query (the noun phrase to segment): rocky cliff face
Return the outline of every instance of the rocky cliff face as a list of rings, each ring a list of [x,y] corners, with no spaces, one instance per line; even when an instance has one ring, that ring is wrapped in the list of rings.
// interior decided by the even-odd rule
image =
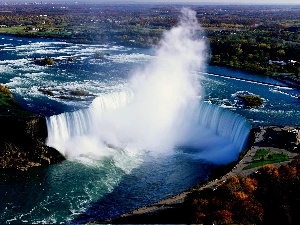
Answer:
[[[33,115],[29,116],[13,115],[0,115],[0,122],[1,126],[0,133],[0,140],[10,141],[11,142],[20,143],[24,141],[30,144],[34,142],[38,139],[44,140],[47,136],[47,130],[45,118],[38,116]]]
[[[50,147],[45,145],[44,143],[47,136],[47,130],[45,118],[38,116],[27,116],[5,115],[0,115],[0,122],[1,126],[0,131],[0,168],[9,168],[21,170],[26,170],[32,167],[49,165],[55,163],[59,162],[65,159],[56,149]]]
[[[0,168],[11,169],[26,170],[29,168],[39,166],[43,166],[59,162],[65,159],[57,150],[44,144],[47,137],[47,130],[45,118],[31,113],[25,110],[14,100],[12,95],[8,89],[4,86],[0,84]]]

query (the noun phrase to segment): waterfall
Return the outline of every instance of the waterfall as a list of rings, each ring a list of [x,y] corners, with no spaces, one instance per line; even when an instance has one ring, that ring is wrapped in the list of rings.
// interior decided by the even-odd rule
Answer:
[[[88,109],[83,109],[72,112],[68,112],[62,113],[58,115],[54,115],[46,118],[48,137],[46,143],[50,146],[57,148],[66,156],[66,150],[61,149],[61,145],[67,142],[73,138],[77,138],[82,136],[91,134],[93,130],[93,125],[99,123],[99,121],[102,117],[104,113],[108,113],[121,108],[128,104],[133,98],[133,93],[130,91],[125,91],[121,92],[107,93],[96,97]]]
[[[196,17],[196,12],[183,8],[179,24],[163,34],[162,39],[155,50],[155,57],[141,68],[133,71],[131,78],[127,80],[130,91],[103,94],[96,98],[88,109],[65,113],[47,118],[48,134],[47,144],[59,150],[69,159],[74,159],[84,156],[95,159],[103,156],[119,154],[120,149],[125,156],[143,150],[148,152],[161,153],[167,152],[178,146],[193,146],[201,150],[206,159],[217,162],[225,162],[220,159],[232,160],[232,157],[221,157],[221,153],[235,156],[243,147],[246,135],[243,119],[235,114],[231,114],[217,107],[205,104],[199,104],[199,99],[195,100],[195,96],[203,96],[203,89],[198,83],[197,76],[191,71],[198,71],[203,68],[206,59],[205,55],[206,45]],[[220,155],[212,158],[212,153]]]
[[[222,108],[215,105],[204,102],[202,102],[199,107],[199,124],[212,131],[215,135],[220,136],[228,140],[239,152],[245,149],[248,143],[248,139],[251,128],[251,126],[245,118],[227,109]]]
[[[184,137],[174,136],[180,141],[174,142],[176,146],[181,145],[195,147],[205,151],[200,154],[200,156],[210,161],[218,163],[222,163],[236,159],[239,152],[245,149],[250,131],[251,127],[245,118],[227,109],[211,104],[202,101],[200,104],[192,104],[178,115],[177,121],[173,129],[179,129],[183,132],[178,133]],[[75,148],[74,145],[64,145],[72,140],[77,139],[83,136],[95,136],[94,132],[98,132],[95,137],[106,144],[117,147],[120,143],[109,141],[102,136],[109,130],[108,133],[117,131],[115,127],[119,121],[121,126],[123,125],[117,117],[118,122],[112,125],[110,123],[106,124],[107,116],[115,113],[123,109],[132,104],[134,97],[132,92],[128,91],[126,92],[119,92],[104,94],[96,98],[88,109],[84,109],[73,112],[68,112],[52,116],[47,118],[48,137],[47,144],[60,150],[64,155],[68,155],[67,151],[73,151],[69,148]],[[79,150],[80,153],[87,152],[86,148]],[[103,148],[97,142],[96,148]],[[112,126],[114,128],[112,132],[108,126]],[[128,134],[124,133],[125,138]]]

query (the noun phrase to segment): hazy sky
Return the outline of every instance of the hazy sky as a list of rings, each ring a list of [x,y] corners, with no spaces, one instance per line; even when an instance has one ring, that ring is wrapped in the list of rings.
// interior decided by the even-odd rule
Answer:
[[[20,2],[24,3],[29,2],[47,2],[64,3],[69,2],[67,3],[74,2],[95,2],[104,3],[102,2],[109,3],[118,2],[123,3],[130,2],[135,3],[133,2],[140,3],[150,2],[155,3],[159,2],[162,3],[170,3],[174,2],[179,3],[177,2],[184,3],[212,3],[217,4],[215,3],[226,4],[295,4],[300,5],[300,0],[109,0],[111,1],[105,0],[0,0],[1,3],[5,2],[9,3],[16,2]]]
[[[300,4],[300,0],[185,0],[187,1],[181,0],[164,0],[166,1],[158,0],[152,0],[152,1],[149,2],[186,2],[201,3],[215,3],[228,4],[232,3],[239,4],[298,4],[298,5]],[[136,2],[147,2],[149,0],[136,0]]]

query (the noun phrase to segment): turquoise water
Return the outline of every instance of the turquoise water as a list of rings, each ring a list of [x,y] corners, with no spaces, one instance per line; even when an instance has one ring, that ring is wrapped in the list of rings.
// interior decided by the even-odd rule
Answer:
[[[147,151],[134,151],[129,153],[121,148],[114,148],[115,153],[99,158],[91,158],[85,161],[67,161],[45,168],[36,168],[24,173],[16,173],[1,171],[0,188],[1,197],[0,210],[0,223],[81,223],[96,219],[102,219],[111,217],[157,201],[176,194],[207,178],[210,170],[214,165],[210,162],[200,157],[196,157],[198,149],[188,148],[178,148],[171,152],[154,154]],[[95,97],[83,96],[79,100],[60,98],[60,96],[69,96],[69,91],[78,89],[87,91],[95,96],[127,89],[127,78],[131,76],[133,68],[139,68],[155,57],[151,50],[107,45],[80,45],[43,39],[30,39],[5,36],[0,36],[0,72],[0,81],[9,87],[19,102],[26,108],[46,116],[50,116],[65,112],[70,112],[89,107]],[[196,71],[195,75],[203,88],[202,96],[204,101],[213,103],[243,116],[254,126],[271,124],[280,125],[300,124],[298,90],[282,87],[278,81],[255,74],[219,67],[207,67],[205,71]],[[256,109],[250,109],[244,108],[236,96],[239,92],[247,92],[259,95],[265,99],[264,105]],[[57,64],[52,67],[45,67],[34,64],[31,59],[35,57],[40,57],[50,56],[56,59]],[[93,54],[100,51],[106,55],[104,60],[94,58]],[[38,88],[43,88],[53,91],[54,96],[44,95]],[[64,59],[76,56],[76,62],[68,62]],[[251,79],[253,82],[238,80],[231,77]],[[215,74],[231,75],[230,79]]]
[[[288,125],[299,124],[300,120],[299,121],[300,112],[299,110],[300,102],[298,98],[300,91],[294,88],[284,87],[286,85],[269,77],[261,76],[257,74],[249,73],[238,70],[233,70],[222,67],[208,67],[207,71],[201,79],[201,83],[205,88],[205,99],[210,102],[237,113],[245,117],[253,127],[264,125]],[[240,93],[250,93],[258,95],[264,99],[264,103],[262,107],[250,109],[243,107],[236,95]],[[214,74],[219,74],[231,76],[244,79],[250,79],[250,81],[246,81],[230,78],[221,77]]]
[[[0,36],[1,59],[0,64],[0,81],[10,88],[19,102],[26,108],[47,116],[88,107],[93,99],[87,97],[82,101],[59,99],[60,94],[53,96],[47,96],[37,90],[41,88],[46,88],[57,93],[77,89],[85,90],[92,94],[98,95],[104,93],[122,90],[126,85],[126,79],[132,75],[132,68],[139,67],[154,58],[153,51],[146,49],[131,48],[120,46],[98,45],[76,45],[69,43],[59,42],[43,39],[30,39],[5,36]],[[248,82],[217,76],[212,74],[220,74],[278,85],[285,85],[271,78],[237,70],[232,70],[224,67],[208,66],[205,71],[198,73],[199,81],[204,88],[204,99],[220,106],[236,112],[244,116],[254,125],[276,124],[278,125],[299,124],[299,98],[300,92],[296,89],[272,86]],[[262,108],[249,110],[242,107],[235,96],[239,91],[245,91],[259,95],[265,99],[265,103]],[[44,57],[49,56],[59,60],[55,67],[45,67],[34,64],[30,59]],[[106,55],[105,60],[95,59],[92,55],[100,51]],[[78,60],[74,62],[67,62],[63,59],[75,56]]]

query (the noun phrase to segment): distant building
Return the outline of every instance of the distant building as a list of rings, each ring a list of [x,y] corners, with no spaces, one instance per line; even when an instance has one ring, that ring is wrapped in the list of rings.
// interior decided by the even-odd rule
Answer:
[[[293,60],[289,60],[286,62],[282,61],[284,60],[278,61],[268,60],[268,64],[270,65],[274,64],[282,66],[284,66],[288,64],[293,64],[293,65],[298,61]]]
[[[298,61],[292,60],[287,61],[291,64],[294,64]]]
[[[37,32],[41,29],[35,27],[27,26],[26,29],[27,32]]]
[[[275,61],[269,60],[268,63],[270,65],[274,64],[283,66],[287,64],[286,62],[282,61]]]

